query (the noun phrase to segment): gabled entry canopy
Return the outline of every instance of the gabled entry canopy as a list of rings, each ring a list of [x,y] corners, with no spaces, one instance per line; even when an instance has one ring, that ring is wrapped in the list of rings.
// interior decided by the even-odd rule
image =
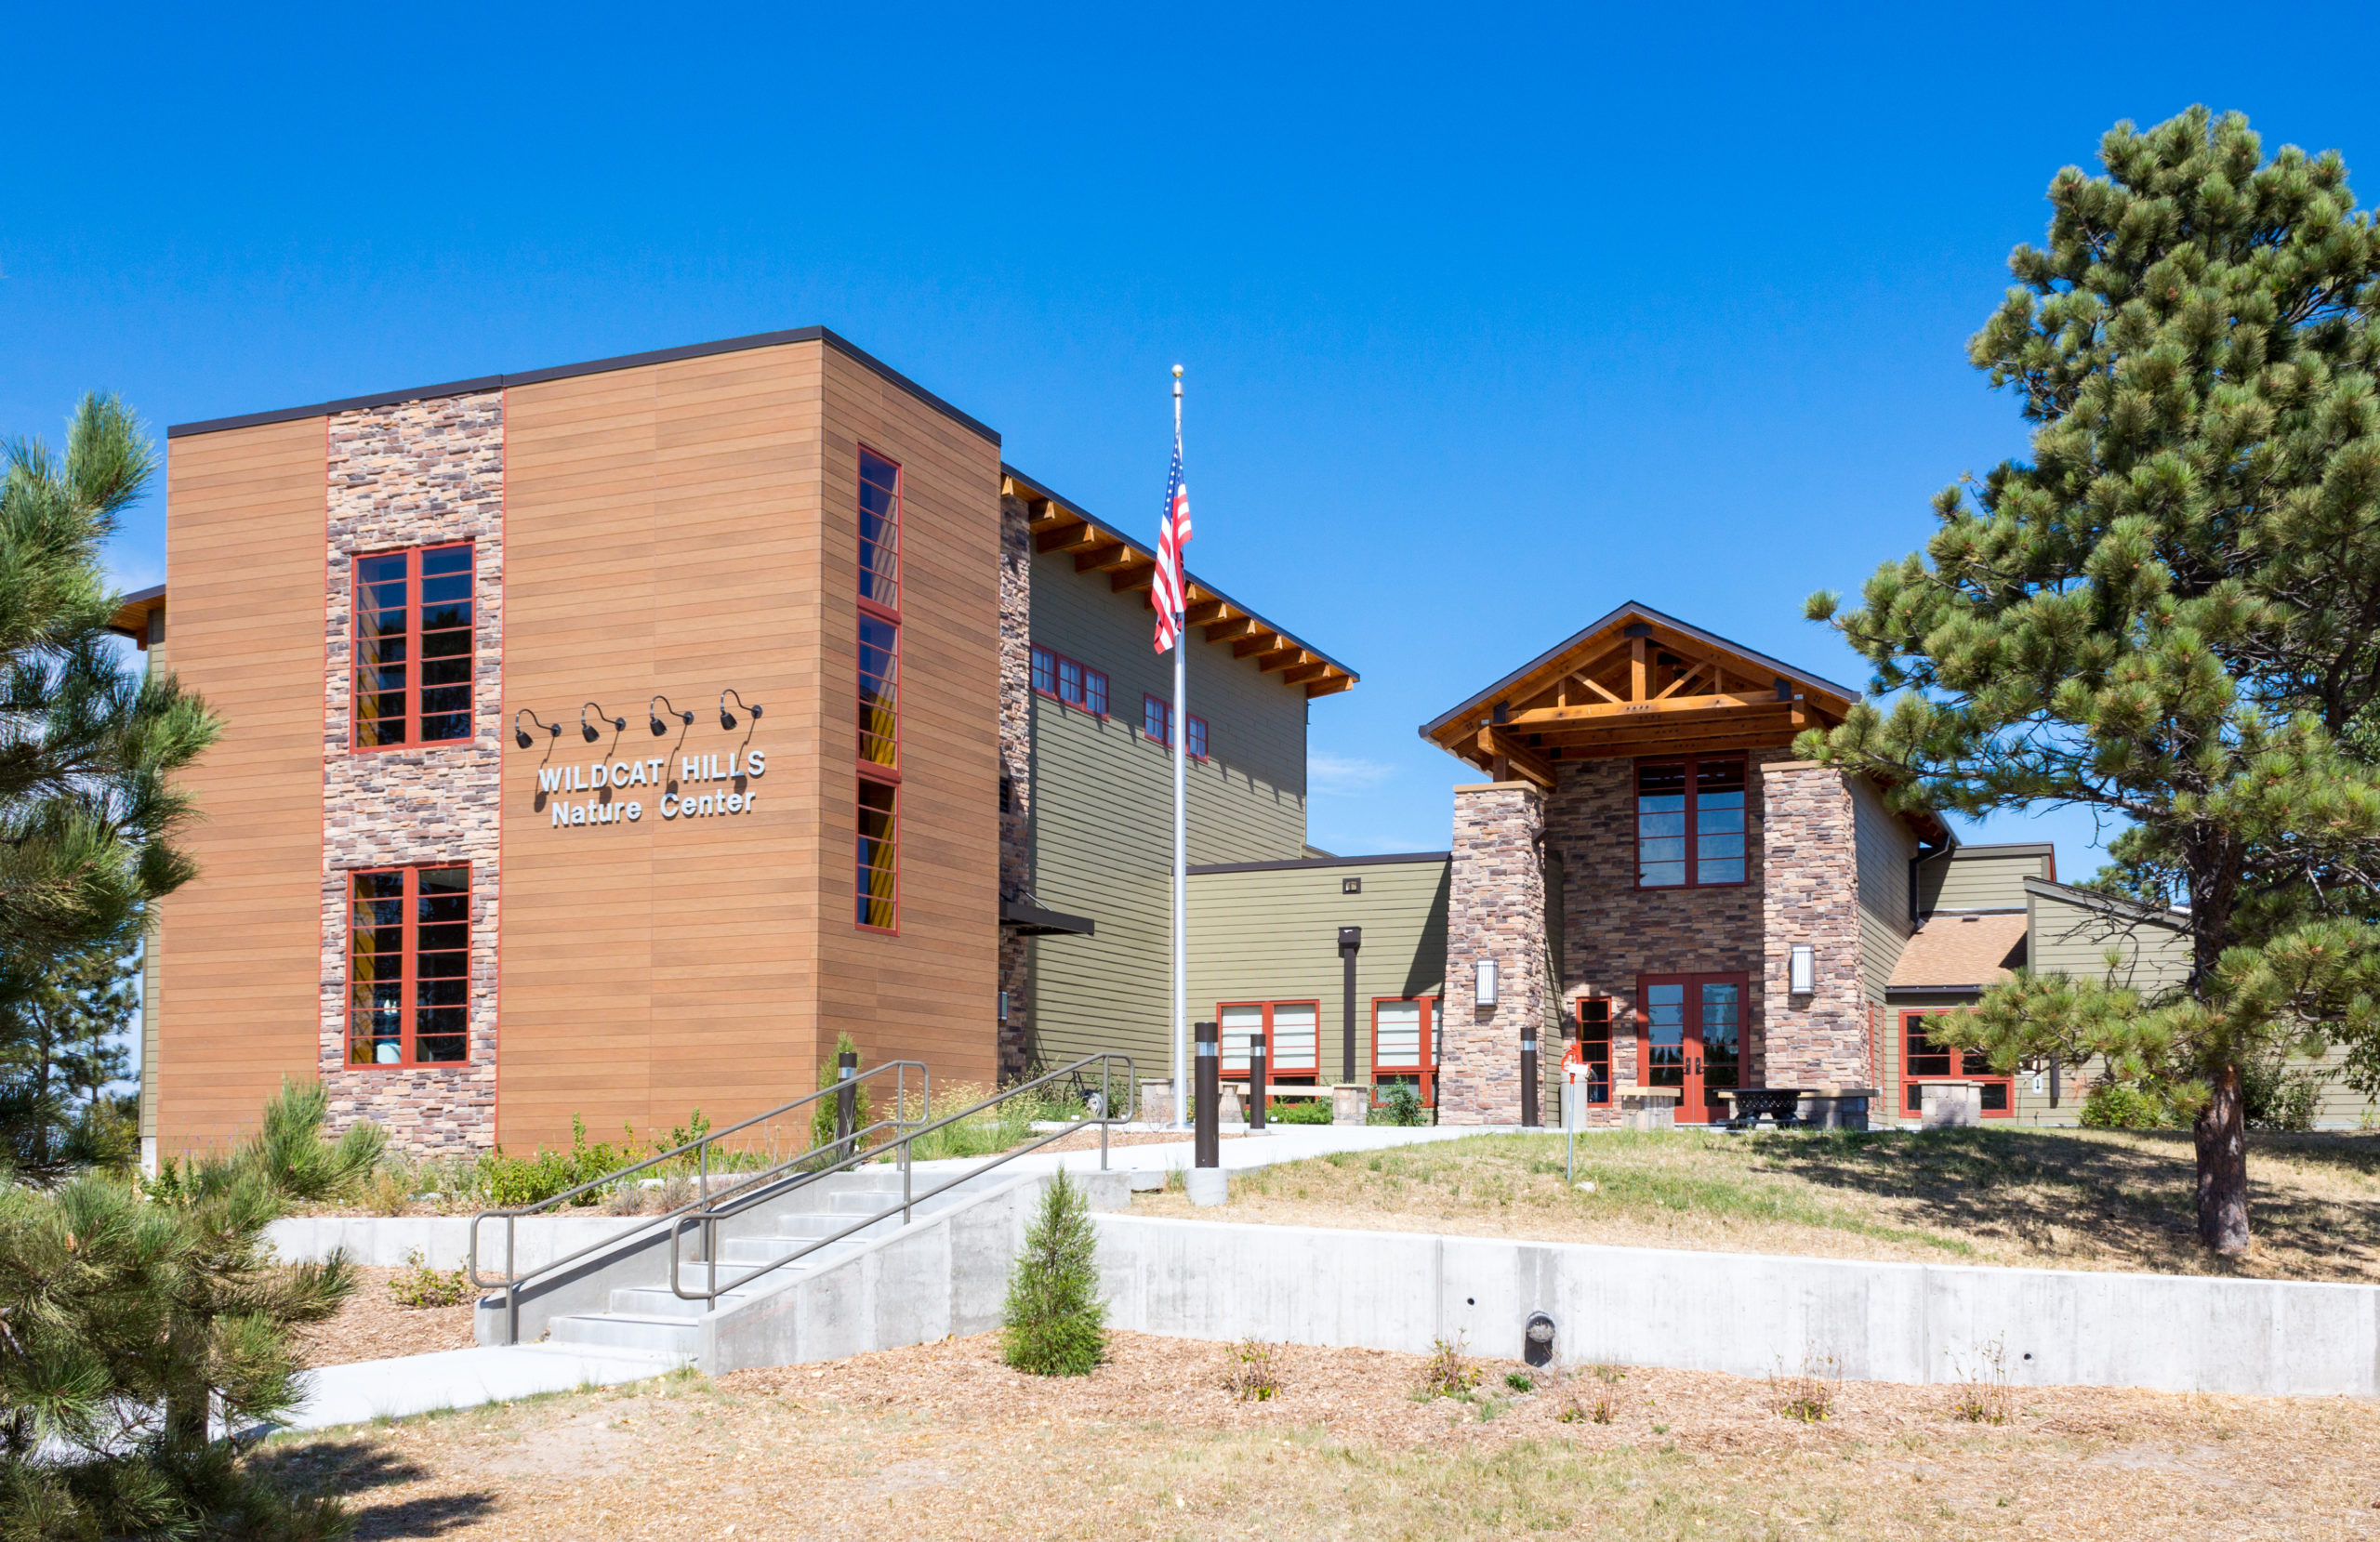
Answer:
[[[1784,745],[1804,728],[1834,726],[1860,693],[1632,601],[1624,604],[1554,649],[1421,728],[1421,735],[1501,781],[1517,776],[1551,789],[1559,760],[1752,749]]]

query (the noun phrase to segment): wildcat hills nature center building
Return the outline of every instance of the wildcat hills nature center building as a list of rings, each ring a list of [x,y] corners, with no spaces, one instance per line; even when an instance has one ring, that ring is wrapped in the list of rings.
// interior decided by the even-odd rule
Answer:
[[[1344,664],[1193,577],[1189,720],[1170,721],[1170,662],[1150,649],[1151,551],[1001,461],[998,434],[820,327],[173,427],[168,432],[168,583],[127,599],[118,626],[212,704],[226,729],[187,780],[203,813],[188,842],[201,876],[163,903],[143,1009],[143,1131],[150,1157],[237,1139],[284,1077],[322,1077],[338,1117],[379,1120],[402,1146],[427,1153],[568,1142],[574,1115],[597,1131],[668,1129],[695,1108],[722,1124],[808,1091],[840,1032],[869,1060],[919,1058],[941,1077],[986,1082],[1104,1048],[1131,1051],[1146,1076],[1167,1070],[1170,737],[1188,735],[1192,860],[1223,867],[1323,862],[1304,842],[1307,707],[1356,682]],[[1366,989],[1408,1000],[1438,982],[1415,979],[1444,853],[1408,872],[1375,863],[1372,896],[1329,888],[1300,976],[1341,980],[1338,926],[1370,926]],[[1192,998],[1273,1016],[1272,992],[1228,982],[1205,953]],[[1349,1070],[1319,1064],[1319,999],[1303,1002],[1309,1078]]]

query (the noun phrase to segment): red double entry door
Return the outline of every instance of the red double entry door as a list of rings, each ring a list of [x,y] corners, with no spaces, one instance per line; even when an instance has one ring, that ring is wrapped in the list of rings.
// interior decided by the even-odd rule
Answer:
[[[1643,1085],[1680,1088],[1682,1095],[1675,1114],[1679,1124],[1703,1124],[1729,1117],[1730,1109],[1719,1092],[1742,1087],[1745,1064],[1743,1018],[1747,976],[1739,974],[1640,975],[1637,997],[1639,1078]]]

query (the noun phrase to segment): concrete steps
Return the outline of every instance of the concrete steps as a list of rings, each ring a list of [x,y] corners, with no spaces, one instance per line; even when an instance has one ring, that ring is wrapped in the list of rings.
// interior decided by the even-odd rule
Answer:
[[[612,1288],[605,1311],[557,1316],[548,1324],[547,1341],[559,1346],[692,1358],[699,1353],[705,1315],[793,1285],[809,1272],[842,1261],[869,1243],[896,1234],[905,1224],[897,1212],[822,1246],[820,1242],[899,1202],[902,1185],[898,1171],[859,1171],[821,1180],[805,1197],[811,1208],[776,1217],[769,1235],[724,1238],[719,1245],[718,1277],[722,1285],[807,1248],[803,1256],[721,1296],[715,1308],[702,1300],[682,1298],[668,1287],[666,1266],[651,1282]],[[911,1225],[966,1201],[963,1188],[913,1205]],[[709,1287],[708,1264],[682,1259],[678,1266],[679,1286],[691,1292]]]

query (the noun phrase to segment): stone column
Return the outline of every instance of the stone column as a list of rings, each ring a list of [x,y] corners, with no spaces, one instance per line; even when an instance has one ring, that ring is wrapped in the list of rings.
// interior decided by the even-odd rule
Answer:
[[[1764,820],[1763,1080],[1769,1086],[1866,1086],[1871,1058],[1867,1040],[1867,1012],[1859,969],[1859,911],[1853,798],[1844,772],[1814,762],[1788,760],[1762,765]],[[1815,948],[1815,989],[1807,995],[1789,995],[1791,949],[1799,942]]]
[[[1000,901],[1025,899],[1032,884],[1030,817],[1032,792],[1030,661],[1031,574],[1033,556],[1027,504],[1013,494],[1003,494],[999,646],[1000,689],[998,733],[1000,792]],[[1003,925],[998,950],[999,987],[1008,995],[1008,1016],[997,1025],[997,1076],[1002,1084],[1021,1078],[1027,1063],[1031,1025],[1030,941]]]
[[[1523,783],[1496,783],[1455,787],[1443,1050],[1437,1094],[1440,1122],[1449,1124],[1517,1123],[1520,1117],[1520,1046],[1523,1035],[1541,1032],[1547,991],[1546,906],[1539,843],[1544,828],[1544,802],[1535,786]],[[1475,1007],[1475,964],[1492,958],[1498,966],[1498,1002],[1493,1008]]]

